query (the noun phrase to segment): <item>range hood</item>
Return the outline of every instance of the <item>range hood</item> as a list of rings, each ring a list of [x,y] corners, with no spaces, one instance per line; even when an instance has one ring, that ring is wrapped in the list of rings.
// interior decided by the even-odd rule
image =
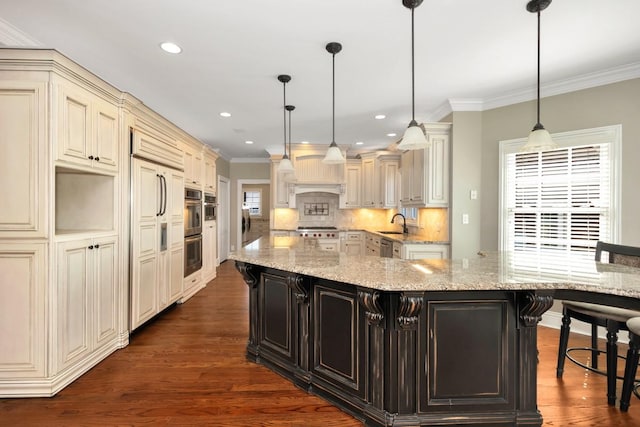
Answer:
[[[289,183],[289,208],[297,208],[296,196],[311,193],[327,193],[333,195],[338,195],[339,205],[342,207],[344,203],[343,199],[345,195],[346,184],[342,183],[298,183]]]

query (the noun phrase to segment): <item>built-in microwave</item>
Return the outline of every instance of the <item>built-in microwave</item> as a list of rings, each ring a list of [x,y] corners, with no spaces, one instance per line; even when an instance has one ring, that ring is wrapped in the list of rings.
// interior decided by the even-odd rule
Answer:
[[[216,213],[217,207],[216,196],[211,193],[204,193],[204,217],[205,221],[216,220]]]
[[[202,233],[202,193],[200,190],[190,189],[185,189],[184,223],[184,237],[198,235]]]
[[[202,268],[202,234],[185,238],[184,271],[184,277],[187,277]]]

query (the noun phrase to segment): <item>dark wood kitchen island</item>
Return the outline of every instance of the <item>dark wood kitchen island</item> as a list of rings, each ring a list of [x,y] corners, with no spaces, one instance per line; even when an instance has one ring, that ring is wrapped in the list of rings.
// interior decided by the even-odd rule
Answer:
[[[640,310],[640,280],[637,269],[554,255],[549,262],[534,255],[492,253],[458,261],[438,260],[405,260],[349,255],[319,250],[314,239],[271,237],[258,240],[231,255],[250,289],[250,323],[247,357],[272,369],[302,388],[327,400],[371,426],[541,426],[543,421],[536,402],[537,372],[536,327],[543,313],[551,307],[554,295],[567,299],[607,302]]]

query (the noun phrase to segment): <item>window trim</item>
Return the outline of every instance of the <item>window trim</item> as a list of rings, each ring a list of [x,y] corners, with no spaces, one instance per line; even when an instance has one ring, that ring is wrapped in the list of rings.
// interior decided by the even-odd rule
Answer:
[[[621,190],[622,124],[578,130],[552,134],[552,138],[559,148],[565,148],[593,144],[599,144],[610,143],[609,167],[611,172],[610,179],[610,233],[611,243],[619,243],[621,219]],[[506,155],[519,152],[526,142],[528,138],[520,138],[508,140],[499,141],[499,200],[498,213],[499,251],[507,250],[507,233],[505,228],[507,224],[508,212],[505,205],[508,198],[506,181],[507,173],[507,166]]]

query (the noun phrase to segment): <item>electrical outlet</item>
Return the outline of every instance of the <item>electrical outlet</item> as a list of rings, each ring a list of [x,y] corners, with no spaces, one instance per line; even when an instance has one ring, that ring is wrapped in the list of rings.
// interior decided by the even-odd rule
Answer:
[[[469,215],[465,213],[466,214],[462,214],[462,224],[469,224]]]
[[[470,193],[470,199],[472,200],[476,200],[478,196],[478,194],[477,190],[471,190]]]

